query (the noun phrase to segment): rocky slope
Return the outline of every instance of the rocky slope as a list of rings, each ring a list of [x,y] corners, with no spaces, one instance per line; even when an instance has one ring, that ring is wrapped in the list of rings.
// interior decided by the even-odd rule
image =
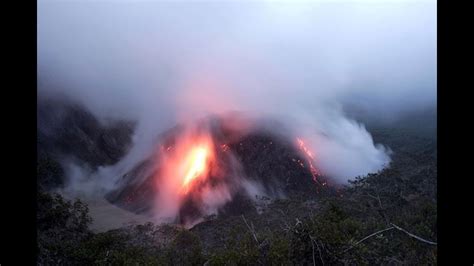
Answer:
[[[84,107],[77,103],[56,99],[39,100],[37,107],[37,137],[38,185],[45,189],[49,189],[60,186],[64,184],[64,171],[61,164],[64,160],[73,160],[79,163],[84,164],[93,169],[103,165],[111,165],[117,162],[120,158],[126,154],[131,145],[135,123],[127,121],[112,121],[106,125],[100,121]]]
[[[268,131],[260,130],[255,130],[241,134],[231,131],[215,120],[212,132],[215,143],[225,143],[225,146],[216,145],[216,160],[224,175],[214,180],[210,176],[210,182],[223,182],[234,186],[237,176],[245,178],[242,182],[251,182],[259,187],[263,192],[264,198],[255,198],[247,193],[244,185],[240,187],[231,200],[218,210],[218,216],[239,215],[243,213],[258,211],[258,204],[265,198],[269,199],[305,197],[316,194],[322,190],[335,190],[326,186],[327,181],[326,177],[312,173],[308,160],[302,154],[295,145],[295,140],[277,136]],[[160,162],[160,153],[155,153],[146,160],[140,163],[133,169],[123,176],[117,189],[107,194],[106,198],[112,203],[123,208],[136,213],[152,213],[159,189],[156,185],[159,178]],[[199,202],[191,195],[186,200],[180,211],[177,223],[183,223],[189,219],[198,218],[204,215],[199,209]],[[179,130],[175,128],[163,134],[161,142],[165,146],[174,142]],[[237,175],[234,169],[235,160],[239,166]]]

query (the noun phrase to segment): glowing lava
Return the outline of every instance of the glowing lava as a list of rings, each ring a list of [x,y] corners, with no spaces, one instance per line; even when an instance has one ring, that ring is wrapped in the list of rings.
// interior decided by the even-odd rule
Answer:
[[[313,166],[314,156],[312,152],[307,148],[304,142],[304,141],[299,138],[296,139],[299,147],[308,158],[307,159],[311,173],[315,182],[319,182],[317,181],[317,177],[319,174],[315,167]],[[303,168],[305,166],[300,162],[300,164]],[[322,184],[325,185],[325,183]]]
[[[160,157],[160,169],[156,183],[159,193],[160,201],[169,205],[174,203],[166,201],[173,199],[173,201],[180,202],[186,196],[192,193],[205,184],[212,172],[217,167],[215,163],[215,146],[211,136],[205,133],[197,133],[193,131],[189,131],[177,136],[172,146],[162,146]]]
[[[187,226],[191,226],[199,220],[198,216],[205,213],[212,212],[232,199],[231,192],[224,182],[221,157],[217,157],[220,152],[220,144],[216,144],[210,131],[203,128],[195,128],[191,126],[178,134],[174,134],[172,138],[166,139],[157,154],[158,158],[156,166],[156,173],[154,177],[155,193],[154,214],[159,221],[173,222],[177,221]]]
[[[189,188],[194,181],[203,176],[207,176],[208,171],[209,157],[209,153],[208,147],[202,146],[192,148],[187,158],[186,163],[187,167],[186,168],[187,170],[182,183],[182,189],[186,194]]]

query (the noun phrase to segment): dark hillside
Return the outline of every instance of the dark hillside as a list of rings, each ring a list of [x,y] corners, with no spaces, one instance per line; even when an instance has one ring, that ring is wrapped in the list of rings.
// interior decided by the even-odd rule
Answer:
[[[38,185],[46,189],[48,189],[63,185],[65,181],[61,162],[67,159],[74,160],[87,165],[94,170],[99,166],[104,165],[110,165],[115,163],[126,154],[131,144],[131,139],[135,126],[133,122],[123,121],[112,121],[109,125],[104,125],[81,105],[74,103],[48,99],[38,102],[37,113],[37,144],[38,166]]]
[[[436,125],[419,124],[419,131],[414,125],[419,123],[408,120],[389,125],[369,125],[368,130],[373,134],[375,142],[389,146],[393,150],[391,167],[380,172],[356,178],[346,186],[327,190],[335,193],[323,192],[276,200],[264,198],[259,200],[254,210],[209,218],[188,230],[171,225],[159,226],[149,224],[127,227],[98,234],[83,234],[73,243],[74,249],[69,246],[49,246],[46,238],[39,238],[44,261],[53,261],[59,257],[76,264],[104,263],[109,264],[126,264],[135,263],[157,265],[169,264],[180,265],[186,261],[196,265],[224,265],[230,263],[240,265],[312,265],[356,265],[360,264],[375,265],[437,265],[437,155],[436,135],[423,127],[436,128]],[[56,224],[63,221],[48,220],[48,229],[38,228],[40,234],[55,231],[59,235],[72,234],[59,228]],[[247,140],[260,152],[272,152],[262,146],[269,141],[263,137]],[[267,171],[256,166],[251,171]],[[427,123],[437,121],[432,119],[421,119]],[[47,203],[41,212],[49,212]],[[76,212],[83,210],[79,207]]]

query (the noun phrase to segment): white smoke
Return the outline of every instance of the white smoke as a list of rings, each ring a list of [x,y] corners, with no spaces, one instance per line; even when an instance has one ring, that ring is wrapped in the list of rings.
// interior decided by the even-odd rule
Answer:
[[[98,186],[107,189],[112,185],[110,176],[119,176],[129,170],[134,164],[148,155],[158,133],[181,122],[186,123],[210,114],[231,111],[241,111],[276,118],[292,130],[292,134],[304,138],[316,154],[316,160],[322,171],[343,182],[356,176],[378,171],[390,162],[388,151],[382,146],[376,145],[363,125],[348,118],[342,110],[341,104],[356,102],[372,113],[390,116],[406,110],[434,104],[436,100],[436,1],[412,2],[408,1],[375,3],[370,1],[353,1],[332,3],[325,1],[193,1],[187,2],[153,1],[53,1],[39,0],[38,5],[38,66],[39,94],[62,93],[81,101],[99,117],[131,118],[139,121],[132,150],[120,163],[93,174],[103,177]]]

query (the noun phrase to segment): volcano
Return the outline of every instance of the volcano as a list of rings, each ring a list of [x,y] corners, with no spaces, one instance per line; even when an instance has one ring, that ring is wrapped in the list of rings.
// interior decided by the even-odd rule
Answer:
[[[115,189],[107,194],[106,198],[109,202],[129,211],[140,214],[168,216],[172,222],[187,225],[193,224],[211,215],[238,215],[245,212],[258,211],[258,202],[262,200],[301,197],[307,198],[315,196],[327,187],[328,179],[320,174],[315,166],[314,155],[304,144],[303,139],[290,137],[275,131],[259,122],[250,122],[235,116],[216,116],[202,120],[191,128],[180,125],[166,131],[159,136],[152,154],[121,177]]]

